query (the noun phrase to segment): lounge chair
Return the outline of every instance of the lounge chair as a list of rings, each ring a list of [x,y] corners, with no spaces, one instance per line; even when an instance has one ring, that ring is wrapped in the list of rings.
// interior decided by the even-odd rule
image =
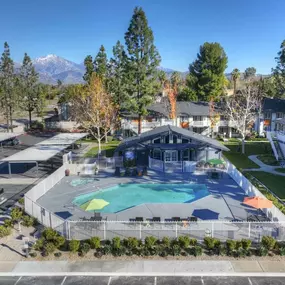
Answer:
[[[144,222],[143,217],[136,217],[135,220],[137,222],[143,222],[143,220]]]
[[[181,218],[179,217],[172,217],[172,221],[175,222],[180,222],[181,220]]]
[[[197,222],[198,220],[198,218],[193,216],[192,216],[188,218],[190,222]]]
[[[161,222],[161,218],[159,217],[153,217],[152,220],[152,222]]]

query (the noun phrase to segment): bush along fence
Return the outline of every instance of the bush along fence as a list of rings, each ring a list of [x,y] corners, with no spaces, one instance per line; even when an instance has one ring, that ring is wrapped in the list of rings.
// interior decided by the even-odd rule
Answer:
[[[97,258],[107,255],[112,255],[116,257],[121,256],[138,256],[142,257],[155,256],[167,257],[168,256],[188,256],[215,255],[235,257],[261,256],[274,255],[285,255],[285,242],[277,242],[274,238],[267,236],[263,236],[260,243],[253,244],[251,240],[247,239],[236,240],[227,240],[223,243],[221,240],[210,237],[205,237],[203,241],[199,243],[196,239],[192,239],[187,236],[181,236],[177,239],[170,239],[168,236],[161,239],[151,236],[147,237],[143,240],[132,237],[123,239],[116,237],[110,240],[106,240],[102,241],[99,237],[93,237],[87,240],[82,241],[76,240],[72,240],[68,241],[53,230],[48,228],[43,231],[42,236],[33,246],[30,250],[30,257],[36,257],[39,253],[43,256],[53,255],[59,258],[63,252],[69,252],[83,257],[90,252]]]

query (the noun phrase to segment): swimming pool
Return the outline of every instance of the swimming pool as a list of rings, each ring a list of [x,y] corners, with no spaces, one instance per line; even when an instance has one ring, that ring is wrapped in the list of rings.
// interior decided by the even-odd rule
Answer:
[[[210,194],[207,188],[204,184],[122,184],[104,189],[98,191],[77,196],[73,201],[75,205],[79,206],[93,199],[103,199],[110,203],[98,212],[105,213],[115,213],[141,204],[150,203],[189,203],[193,201],[204,197]]]

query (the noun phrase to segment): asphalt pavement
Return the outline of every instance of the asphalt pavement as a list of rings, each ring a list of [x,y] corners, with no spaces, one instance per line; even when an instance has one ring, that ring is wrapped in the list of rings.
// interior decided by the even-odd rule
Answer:
[[[123,275],[119,277],[115,276],[110,277],[106,276],[54,276],[50,277],[44,276],[24,276],[22,277],[0,277],[0,285],[78,285],[76,284],[85,285],[171,285],[175,284],[184,285],[252,285],[281,285],[285,284],[285,277],[222,277],[217,276],[213,277],[209,276],[179,277],[175,277],[161,276],[157,277],[149,276],[138,277],[132,276],[128,277]]]

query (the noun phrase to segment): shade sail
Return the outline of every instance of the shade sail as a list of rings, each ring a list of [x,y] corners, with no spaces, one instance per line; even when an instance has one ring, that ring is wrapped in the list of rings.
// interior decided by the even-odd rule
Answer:
[[[207,161],[209,162],[208,163],[215,165],[224,164],[224,161],[220,159],[211,159]]]
[[[103,208],[109,204],[109,202],[108,202],[103,199],[95,199],[91,200],[81,205],[80,208],[86,211],[92,211],[99,210]]]

